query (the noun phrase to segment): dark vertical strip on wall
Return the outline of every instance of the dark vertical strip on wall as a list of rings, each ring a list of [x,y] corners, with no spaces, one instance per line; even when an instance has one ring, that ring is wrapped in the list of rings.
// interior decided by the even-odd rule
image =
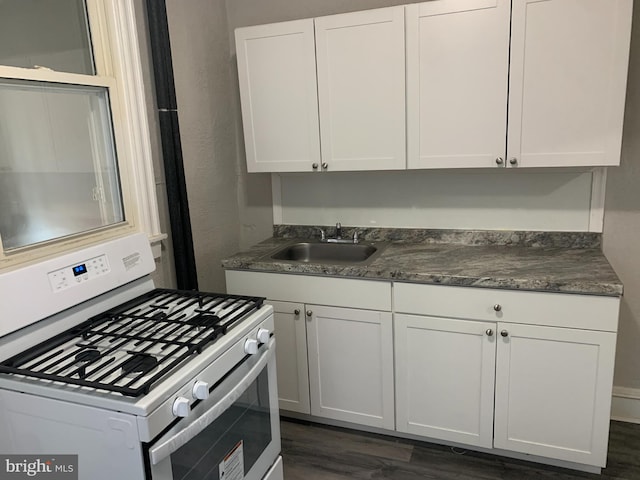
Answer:
[[[198,289],[196,267],[182,152],[171,54],[169,33],[165,0],[147,0],[146,2],[154,75],[166,181],[177,284],[178,289],[189,290]]]

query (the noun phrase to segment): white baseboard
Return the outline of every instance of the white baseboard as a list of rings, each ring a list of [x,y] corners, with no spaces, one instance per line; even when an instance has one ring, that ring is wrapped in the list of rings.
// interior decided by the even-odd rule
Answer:
[[[640,424],[640,389],[618,387],[614,387],[613,390],[611,414],[612,420],[624,421],[627,422]]]

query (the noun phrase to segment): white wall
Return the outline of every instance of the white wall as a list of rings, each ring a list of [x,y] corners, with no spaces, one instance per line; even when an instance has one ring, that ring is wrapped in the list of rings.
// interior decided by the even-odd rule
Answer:
[[[426,170],[395,172],[371,172],[296,174],[280,175],[280,208],[275,208],[276,223],[312,225],[331,225],[339,221],[345,225],[364,226],[427,228],[580,231],[589,231],[592,172],[558,172],[498,169],[487,171],[460,171]]]

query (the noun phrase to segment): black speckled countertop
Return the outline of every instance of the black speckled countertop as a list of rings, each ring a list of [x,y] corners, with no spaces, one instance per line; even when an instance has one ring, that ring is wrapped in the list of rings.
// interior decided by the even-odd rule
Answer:
[[[223,260],[222,267],[229,269],[319,275],[447,285],[617,296],[623,294],[623,285],[601,251],[600,235],[596,233],[483,231],[357,228],[361,242],[387,243],[383,253],[369,264],[324,264],[277,261],[268,257],[271,253],[290,243],[318,237],[318,227],[275,225],[274,236],[244,251]],[[355,228],[343,227],[343,237],[349,238]],[[330,237],[335,234],[335,228],[322,226]]]

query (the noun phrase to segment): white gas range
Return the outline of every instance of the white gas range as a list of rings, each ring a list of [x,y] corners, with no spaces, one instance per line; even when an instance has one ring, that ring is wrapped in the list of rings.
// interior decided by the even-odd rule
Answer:
[[[279,424],[276,383],[272,307],[262,303],[262,298],[156,289],[148,276],[155,266],[145,235],[135,235],[95,246],[0,275],[0,335],[0,388],[0,455],[78,455],[78,478],[94,480],[119,478],[128,480],[191,479],[282,479]]]

